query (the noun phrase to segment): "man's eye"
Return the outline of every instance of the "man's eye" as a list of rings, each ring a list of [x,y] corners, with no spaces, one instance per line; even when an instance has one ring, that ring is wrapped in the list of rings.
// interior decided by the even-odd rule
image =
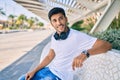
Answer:
[[[64,17],[60,17],[60,20],[64,19],[62,18]]]
[[[56,20],[51,21],[54,22],[56,22]]]

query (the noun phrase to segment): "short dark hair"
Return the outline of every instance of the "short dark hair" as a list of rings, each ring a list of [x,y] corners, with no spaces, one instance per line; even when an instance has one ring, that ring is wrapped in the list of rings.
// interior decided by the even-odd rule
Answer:
[[[66,15],[64,9],[59,7],[55,7],[53,8],[49,11],[48,16],[49,20],[51,20],[51,16],[55,14],[62,13],[66,18]]]

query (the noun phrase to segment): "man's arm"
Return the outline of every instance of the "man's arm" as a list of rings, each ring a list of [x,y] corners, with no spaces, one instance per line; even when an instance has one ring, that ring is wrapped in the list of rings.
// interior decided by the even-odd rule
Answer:
[[[26,80],[30,80],[34,75],[35,73],[46,66],[54,59],[55,55],[55,53],[53,49],[50,49],[49,53],[38,66],[30,72],[28,72],[26,76]]]
[[[38,66],[34,69],[35,71],[36,72],[46,66],[52,61],[55,56],[54,50],[52,49],[50,49],[49,53]]]
[[[112,47],[112,45],[108,42],[103,40],[97,39],[95,43],[91,49],[87,50],[91,56],[92,55],[108,52],[106,51],[110,50]],[[88,56],[84,54],[80,54],[80,55],[74,58],[72,66],[73,70],[75,70],[75,67],[81,67],[84,61],[87,57]]]
[[[91,54],[89,55],[93,55],[107,52],[108,50],[112,49],[112,45],[108,42],[103,40],[97,39],[97,40],[91,49],[90,49],[87,51]]]

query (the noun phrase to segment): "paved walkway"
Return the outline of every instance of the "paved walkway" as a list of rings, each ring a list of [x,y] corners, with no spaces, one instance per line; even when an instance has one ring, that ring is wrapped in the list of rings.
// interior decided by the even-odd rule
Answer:
[[[14,46],[14,51],[11,52],[14,52],[14,54],[12,53],[8,53],[7,52],[2,54],[1,52],[0,52],[0,56],[1,54],[3,58],[4,57],[7,55],[7,56],[5,60],[6,60],[5,63],[5,64],[9,64],[10,65],[5,68],[1,70],[0,75],[0,80],[17,80],[17,78],[21,75],[25,73],[31,69],[39,63],[39,61],[42,50],[47,43],[48,42],[50,41],[50,37],[48,38],[47,38],[49,36],[52,31],[48,32],[50,31],[44,31],[42,32],[40,33],[42,34],[38,34],[40,32],[37,32],[37,33],[33,35],[30,33],[34,33],[35,32],[27,32],[30,34],[26,34],[30,37],[28,38],[27,36],[26,38],[24,37],[26,40],[24,41],[27,41],[21,44],[24,44],[24,46],[21,45],[21,47],[15,46],[16,44],[17,46],[17,43],[20,45],[20,41],[22,41],[22,40],[19,41],[15,44],[14,44],[15,48]],[[18,60],[16,62],[14,57],[14,59],[13,61],[12,59],[10,63],[9,60],[9,57],[11,58],[13,56],[17,57]],[[17,34],[17,38],[14,37],[16,36],[12,36],[11,39],[12,41],[12,38],[19,40],[20,39],[21,39],[21,36],[18,36]],[[47,36],[46,36],[47,39],[46,40],[45,37],[45,36],[44,37],[44,38],[44,39],[38,39],[38,37],[43,37],[43,35],[44,35],[46,34],[44,33],[47,33]],[[1,45],[4,38],[6,42],[7,41],[4,36],[2,37],[0,37],[3,40],[0,40],[0,43]],[[0,47],[0,51],[1,51],[5,50],[7,48],[4,47],[5,45],[1,48]],[[22,54],[21,52],[22,55],[17,55],[21,53],[18,51],[15,50],[18,50],[18,48],[23,51],[20,51],[24,53]],[[29,46],[31,45],[27,45],[25,46],[25,44],[30,44],[32,40],[33,42],[34,44],[31,44],[32,47],[28,47]],[[36,36],[36,34],[39,35],[36,40],[34,37]],[[1,64],[0,62],[0,66],[4,63],[3,61]],[[30,38],[32,39],[30,42],[29,39]],[[9,49],[8,47],[8,50],[13,49],[11,48]],[[22,35],[22,38],[24,36],[26,35]],[[22,47],[26,49],[21,49]],[[0,57],[1,60],[0,61],[2,61],[1,56]],[[44,40],[45,41],[40,41],[40,40]],[[6,55],[3,56],[3,54],[6,54]],[[33,46],[34,46],[36,47],[33,48]],[[13,35],[13,34],[14,33],[10,34]],[[35,41],[36,41],[35,44],[34,41]],[[9,56],[8,56],[7,54],[9,54]],[[8,61],[9,63],[6,63]],[[19,34],[21,34],[20,32]],[[12,43],[14,42],[10,42]],[[11,57],[10,55],[11,54]]]
[[[53,31],[51,30],[42,30],[38,31],[26,31],[13,33],[5,34],[0,34],[0,71],[12,63],[17,59],[21,57],[21,56],[25,54],[29,51],[35,46],[49,36]]]

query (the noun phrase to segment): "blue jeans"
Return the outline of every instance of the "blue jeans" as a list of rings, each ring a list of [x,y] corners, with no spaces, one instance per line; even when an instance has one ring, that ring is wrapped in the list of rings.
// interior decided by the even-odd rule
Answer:
[[[42,69],[37,72],[36,73],[31,80],[62,80],[60,78],[55,75],[50,71],[48,67],[46,67]],[[25,75],[24,75],[22,76],[17,80],[25,80]]]

